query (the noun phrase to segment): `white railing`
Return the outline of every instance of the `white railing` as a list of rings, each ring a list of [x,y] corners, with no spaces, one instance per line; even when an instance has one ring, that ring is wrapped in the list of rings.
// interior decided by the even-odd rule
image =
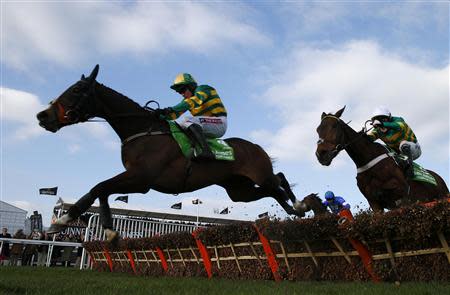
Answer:
[[[140,238],[156,236],[176,232],[193,232],[198,226],[194,224],[183,224],[179,222],[172,222],[156,220],[143,220],[118,216],[113,216],[113,229],[118,232],[122,238]],[[105,240],[105,232],[101,224],[100,218],[98,214],[94,214],[89,219],[85,234],[84,242],[88,241]],[[81,260],[80,269],[85,268],[89,268],[91,265],[89,257],[86,257],[86,251],[83,249]]]
[[[6,241],[7,242],[11,244],[37,245],[47,245],[48,247],[47,255],[46,266],[50,266],[53,249],[54,246],[76,247],[82,247],[82,243],[70,242],[52,241],[40,240],[24,239],[4,238],[0,238],[0,253]]]

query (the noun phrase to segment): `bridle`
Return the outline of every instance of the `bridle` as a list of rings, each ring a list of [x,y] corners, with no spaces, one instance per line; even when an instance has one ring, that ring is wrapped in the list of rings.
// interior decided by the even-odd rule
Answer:
[[[357,136],[348,142],[344,144],[336,144],[335,148],[327,153],[329,157],[333,158],[337,156],[340,152],[348,147],[357,141],[365,135],[367,131],[371,130],[373,127],[368,129],[366,128],[367,122],[371,121],[369,119],[365,124],[363,128],[358,134]],[[322,116],[321,123],[324,119],[328,118],[332,118],[336,120],[338,124],[347,126],[349,125],[343,121],[338,117],[333,115],[327,115],[323,117]],[[317,143],[318,145],[327,141],[323,140],[325,139],[320,138],[319,139]],[[343,132],[340,129],[341,133],[339,137],[340,137],[340,141],[342,142],[342,136],[344,136]]]
[[[79,87],[81,83],[82,90],[78,93],[70,94],[74,96],[78,96],[78,99],[74,99],[74,103],[67,102],[63,99],[55,100],[51,102],[51,105],[55,105],[57,112],[57,117],[60,123],[67,124],[73,124],[81,122],[85,122],[89,120],[92,112],[95,108],[95,99],[91,99],[95,97],[95,84],[97,83],[95,80],[91,81],[87,81],[82,78],[74,87]],[[75,91],[72,88],[71,91]]]

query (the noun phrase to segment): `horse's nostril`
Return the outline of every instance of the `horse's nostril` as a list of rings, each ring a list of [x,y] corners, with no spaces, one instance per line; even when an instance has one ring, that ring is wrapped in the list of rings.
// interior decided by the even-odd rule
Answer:
[[[48,116],[46,112],[44,111],[40,112],[37,114],[37,118],[40,122],[41,121],[45,120]]]

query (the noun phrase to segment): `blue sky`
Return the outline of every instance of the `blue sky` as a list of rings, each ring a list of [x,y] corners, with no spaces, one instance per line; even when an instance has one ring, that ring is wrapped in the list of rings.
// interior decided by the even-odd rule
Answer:
[[[89,73],[95,64],[100,63],[98,81],[143,104],[150,99],[157,99],[163,107],[177,104],[181,98],[169,88],[176,74],[189,71],[200,83],[214,86],[222,97],[229,113],[227,137],[241,137],[259,144],[276,160],[275,171],[284,171],[290,182],[296,184],[294,192],[299,199],[312,192],[322,195],[329,189],[344,197],[353,206],[367,207],[367,203],[355,185],[356,168],[345,153],[341,153],[330,167],[320,166],[314,155],[317,135],[315,131],[322,112],[333,112],[347,105],[343,118],[355,129],[360,129],[377,105],[387,105],[395,115],[404,117],[418,136],[423,152],[418,163],[439,173],[449,183],[449,2],[284,2],[264,1],[200,2],[190,1],[168,2],[116,2],[86,1],[58,3],[54,2],[9,2],[1,1],[1,199],[29,211],[38,210],[44,214],[44,225],[49,223],[51,211],[57,198],[38,195],[38,188],[59,186],[58,195],[68,202],[74,202],[97,183],[122,171],[119,139],[106,123],[86,123],[64,128],[54,135],[38,127],[35,114],[82,75]],[[220,187],[211,187],[200,191],[173,196],[151,191],[145,195],[132,195],[128,205],[111,201],[113,207],[190,214],[197,214],[190,200],[199,197],[204,201],[200,208],[200,215],[215,216],[212,209],[232,207],[228,218],[252,219],[264,211],[284,217],[272,198],[250,203],[232,203]],[[181,200],[185,206],[182,211],[170,210],[170,205]]]

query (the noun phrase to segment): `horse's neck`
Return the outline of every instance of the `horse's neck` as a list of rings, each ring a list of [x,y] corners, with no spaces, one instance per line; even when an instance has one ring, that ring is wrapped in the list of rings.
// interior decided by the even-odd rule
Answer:
[[[309,196],[309,201],[306,203],[309,203],[309,207],[314,213],[314,215],[318,215],[327,212],[327,208],[323,205],[322,201],[319,197],[315,196]]]
[[[150,116],[146,116],[146,111],[134,101],[112,89],[109,88],[97,82],[96,87],[96,98],[100,101],[96,104],[97,112],[95,116],[103,118],[108,122],[118,135],[122,141],[127,138],[138,133],[148,130],[154,121]]]
[[[366,138],[351,128],[350,126],[346,125],[345,130],[345,140],[347,144],[350,143],[345,149],[350,157],[358,168],[365,165],[377,156],[384,152],[380,149],[378,145],[370,141]]]

